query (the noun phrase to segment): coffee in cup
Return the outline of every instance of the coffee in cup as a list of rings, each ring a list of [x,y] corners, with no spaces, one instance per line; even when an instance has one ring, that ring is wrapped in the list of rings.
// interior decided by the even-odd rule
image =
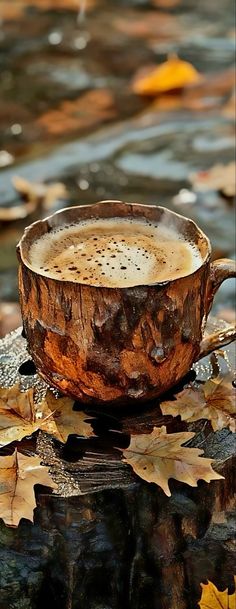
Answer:
[[[123,219],[118,217],[109,219],[96,219],[78,222],[57,228],[42,236],[32,244],[29,254],[29,261],[32,269],[49,278],[86,284],[102,287],[122,288],[143,284],[153,284],[189,275],[201,266],[202,260],[200,252],[195,244],[188,241],[175,229],[162,224],[129,218]]]

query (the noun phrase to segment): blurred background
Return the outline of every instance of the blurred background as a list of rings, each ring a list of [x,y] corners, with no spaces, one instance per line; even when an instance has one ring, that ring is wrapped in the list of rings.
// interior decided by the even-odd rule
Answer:
[[[235,109],[234,82],[234,63],[235,41],[233,0],[118,0],[0,0],[0,302],[0,336],[20,325],[17,285],[17,265],[15,246],[26,225],[67,205],[82,204],[110,198],[164,205],[195,220],[212,240],[214,257],[234,257],[235,230],[234,225],[235,165],[234,113]],[[233,322],[234,282],[230,279],[220,289],[214,307],[214,314]]]

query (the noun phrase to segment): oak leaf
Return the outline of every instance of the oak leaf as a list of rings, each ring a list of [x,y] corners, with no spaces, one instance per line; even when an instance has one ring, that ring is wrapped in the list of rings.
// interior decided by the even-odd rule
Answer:
[[[181,60],[177,56],[173,55],[168,58],[168,60],[156,68],[147,75],[142,77],[141,76],[135,80],[133,86],[134,92],[140,95],[154,96],[158,94],[176,89],[181,89],[200,80],[201,76],[194,67],[188,62]]]
[[[199,602],[200,609],[235,609],[236,605],[236,592],[230,595],[228,593],[228,588],[221,593],[217,588],[212,582],[208,581],[208,584],[201,584],[202,590],[202,594],[201,599]],[[236,586],[236,576],[235,579],[235,588]]]
[[[170,477],[193,486],[197,486],[197,480],[202,479],[208,482],[222,478],[222,476],[215,472],[211,466],[213,460],[208,458],[202,458],[200,455],[204,452],[197,448],[191,448],[181,446],[196,435],[191,432],[184,432],[169,434],[166,433],[166,426],[159,427],[161,428],[154,427],[153,431],[149,434],[132,435],[129,447],[123,451],[124,461],[131,465],[136,474],[148,482],[154,482],[162,488],[166,495],[170,496],[171,494],[168,483]]]
[[[183,421],[192,422],[201,419],[206,419],[210,420],[214,431],[220,430],[228,426],[232,432],[236,432],[236,414],[235,389],[232,385],[233,376],[230,374],[225,377],[208,380],[205,384],[197,389],[190,387],[175,395],[175,401],[164,401],[159,405],[164,415],[180,416]]]
[[[56,489],[57,485],[53,481],[50,475],[47,467],[41,465],[40,458],[35,456],[29,457],[22,454],[15,450],[13,454],[8,456],[0,457],[0,516],[7,525],[14,527],[18,525],[21,518],[25,518],[29,520],[33,521],[33,511],[36,506],[34,491],[34,485],[39,484]]]
[[[30,389],[24,392],[20,392],[19,384],[17,384],[8,389],[4,388],[0,388],[0,446],[4,446],[14,441],[19,441],[24,437],[31,434],[40,429],[52,435],[61,442],[66,442],[69,434],[76,434],[88,437],[94,435],[91,425],[85,421],[90,418],[84,412],[74,412],[73,407],[74,402],[71,398],[64,397],[57,399],[49,390],[44,400],[39,404],[34,404],[34,390]]]

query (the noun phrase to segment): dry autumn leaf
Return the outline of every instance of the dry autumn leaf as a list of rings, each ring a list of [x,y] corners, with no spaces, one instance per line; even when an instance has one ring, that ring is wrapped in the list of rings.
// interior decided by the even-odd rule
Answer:
[[[181,60],[176,56],[174,55],[169,57],[167,61],[162,64],[145,76],[137,77],[134,82],[133,87],[135,93],[141,95],[154,96],[159,94],[165,92],[186,87],[188,85],[198,82],[201,77],[195,68],[189,62]]]
[[[5,222],[26,218],[26,217],[34,212],[36,208],[36,203],[34,202],[29,202],[28,204],[24,204],[10,207],[0,207],[0,221]]]
[[[191,448],[181,446],[196,435],[190,432],[184,432],[169,434],[166,433],[166,426],[159,427],[161,428],[154,427],[153,431],[149,434],[132,435],[129,447],[123,451],[124,461],[130,465],[138,476],[148,482],[153,482],[162,488],[166,495],[170,496],[171,494],[168,483],[169,478],[173,478],[192,486],[197,486],[197,480],[202,479],[207,482],[223,478],[213,470],[211,465],[214,460],[200,457],[203,451],[197,448]]]
[[[65,397],[57,399],[49,390],[44,400],[39,404],[34,405],[34,390],[30,389],[24,392],[20,392],[19,383],[8,389],[4,388],[0,388],[0,446],[4,446],[14,441],[19,441],[24,437],[31,434],[40,429],[52,435],[61,442],[66,442],[69,434],[76,434],[88,437],[94,435],[91,425],[85,421],[90,418],[85,413],[73,411],[73,407],[74,401]]]
[[[19,441],[24,437],[33,433],[41,426],[36,422],[33,395],[34,394],[33,389],[30,389],[25,392],[20,392],[20,386],[17,384],[8,389],[4,388],[0,388],[0,446],[4,446],[14,441]]]
[[[84,130],[94,126],[102,122],[115,117],[115,113],[114,100],[111,92],[107,89],[98,89],[86,93],[73,101],[63,101],[57,109],[50,110],[41,116],[38,120],[39,124],[47,130],[52,135],[61,135],[68,132],[80,129]]]
[[[199,602],[200,609],[236,609],[236,592],[230,595],[228,593],[228,588],[221,593],[217,588],[212,582],[208,581],[208,584],[201,584],[202,590],[202,594],[201,599]],[[236,588],[236,576],[234,579],[235,583]]]
[[[39,204],[46,210],[51,208],[55,202],[59,199],[65,199],[68,195],[66,188],[64,184],[59,182],[60,183],[45,184],[40,182],[36,183],[31,182],[19,176],[14,176],[12,180],[13,184],[15,188],[28,205],[31,203],[35,205],[35,209]]]
[[[53,481],[50,475],[47,467],[41,465],[39,457],[27,457],[15,450],[13,454],[5,457],[0,457],[0,516],[8,526],[17,527],[22,517],[33,521],[33,511],[36,506],[34,491],[34,485],[39,484],[56,489],[57,485]]]
[[[48,391],[44,400],[40,406],[47,407],[47,412],[53,414],[53,417],[48,416],[47,420],[41,425],[41,429],[50,433],[60,441],[65,442],[70,434],[77,434],[87,438],[95,435],[91,426],[87,421],[90,417],[81,411],[73,411],[72,409],[74,401],[66,397],[56,399],[52,392]]]
[[[211,169],[190,174],[189,179],[192,184],[195,191],[199,191],[204,192],[211,190],[215,190],[221,192],[227,196],[232,197],[236,194],[236,166],[235,162],[232,162],[227,165],[218,164],[211,168]]]
[[[226,377],[209,380],[202,386],[197,389],[190,387],[175,395],[175,401],[165,401],[160,404],[161,410],[164,415],[180,416],[182,420],[192,422],[201,419],[206,419],[210,420],[214,431],[220,430],[228,426],[232,432],[236,432],[236,414],[235,389],[232,385],[233,376],[231,374]]]

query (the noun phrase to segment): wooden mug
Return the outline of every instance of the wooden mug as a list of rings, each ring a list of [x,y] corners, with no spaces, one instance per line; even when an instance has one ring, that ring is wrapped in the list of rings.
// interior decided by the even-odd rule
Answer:
[[[173,386],[189,371],[194,361],[211,350],[232,340],[235,335],[235,327],[202,340],[207,317],[216,291],[224,280],[235,275],[235,263],[227,258],[211,262],[211,248],[209,240],[193,221],[162,207],[126,203],[118,201],[104,201],[95,204],[64,209],[27,227],[17,247],[19,262],[19,290],[24,329],[27,338],[29,351],[42,377],[60,391],[86,403],[100,404],[123,403],[150,399],[160,395]],[[191,242],[196,244],[201,254],[202,264],[199,268],[187,276],[150,285],[120,288],[100,287],[48,278],[33,270],[29,263],[28,255],[31,244],[42,235],[59,226],[86,219],[112,217],[145,219],[156,222],[163,220]]]

